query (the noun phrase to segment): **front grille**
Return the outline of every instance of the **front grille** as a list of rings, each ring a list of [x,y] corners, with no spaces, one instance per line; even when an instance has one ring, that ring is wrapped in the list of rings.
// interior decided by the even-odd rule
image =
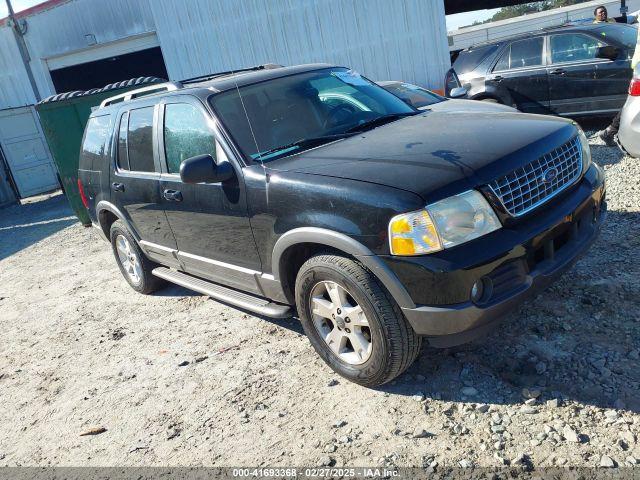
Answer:
[[[520,216],[536,208],[572,184],[579,176],[582,170],[582,151],[579,139],[576,137],[560,147],[524,166],[519,168],[500,178],[490,183],[489,187],[500,201],[508,213],[515,217]]]

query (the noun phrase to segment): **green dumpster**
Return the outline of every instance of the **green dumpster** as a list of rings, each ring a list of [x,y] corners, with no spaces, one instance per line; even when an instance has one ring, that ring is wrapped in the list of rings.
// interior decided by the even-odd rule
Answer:
[[[84,92],[72,92],[55,95],[47,98],[39,102],[36,107],[45,136],[60,176],[66,196],[72,208],[83,225],[90,226],[91,222],[83,203],[79,192],[77,171],[82,138],[87,121],[93,107],[97,106],[105,99],[143,85],[166,82],[166,80],[153,77],[142,77],[108,85],[100,89],[94,89]]]

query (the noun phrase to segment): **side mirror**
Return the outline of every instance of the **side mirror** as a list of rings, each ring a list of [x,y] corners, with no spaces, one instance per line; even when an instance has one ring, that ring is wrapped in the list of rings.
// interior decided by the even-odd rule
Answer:
[[[218,166],[211,155],[207,154],[189,158],[182,162],[180,168],[180,175],[182,182],[187,184],[208,183],[216,183],[223,182],[230,179],[234,176],[234,171],[232,165],[228,162],[221,162]]]
[[[468,93],[468,89],[463,87],[459,87],[452,89],[449,95],[450,98],[461,98],[466,97],[467,93]]]
[[[617,47],[606,45],[608,46],[598,47],[596,51],[596,58],[609,60],[614,61],[618,59],[621,53],[621,49]]]

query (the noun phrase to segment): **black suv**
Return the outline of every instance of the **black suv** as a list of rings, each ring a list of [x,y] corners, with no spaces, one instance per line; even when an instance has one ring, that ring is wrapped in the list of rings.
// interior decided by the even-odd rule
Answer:
[[[350,69],[322,64],[246,71],[151,87],[106,100],[90,117],[83,141],[79,173],[81,194],[96,228],[110,243],[125,280],[138,292],[151,293],[166,279],[235,306],[269,317],[288,317],[296,311],[315,350],[335,371],[355,382],[371,386],[388,382],[406,369],[418,355],[423,338],[438,347],[466,342],[490,329],[498,319],[568,268],[595,240],[604,217],[604,174],[592,161],[585,134],[569,120],[488,109],[467,110],[478,102],[443,101],[421,112]]]
[[[574,117],[585,115],[607,115],[618,112],[626,100],[628,87],[632,76],[630,61],[634,53],[637,37],[637,26],[622,24],[600,23],[571,25],[542,30],[475,46],[461,52],[446,77],[446,96],[464,96],[470,99],[493,101],[518,108],[521,112],[551,114]]]

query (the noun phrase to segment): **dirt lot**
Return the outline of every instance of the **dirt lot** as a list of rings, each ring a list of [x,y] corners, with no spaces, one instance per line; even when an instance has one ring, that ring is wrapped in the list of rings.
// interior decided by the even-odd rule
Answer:
[[[603,234],[592,251],[556,285],[509,317],[501,330],[474,344],[446,351],[426,348],[414,366],[393,384],[371,391],[338,378],[315,355],[296,320],[276,321],[254,317],[178,287],[169,287],[152,297],[133,292],[121,277],[108,245],[75,222],[61,194],[0,211],[0,465],[205,465],[228,466],[249,465],[310,466],[323,464],[369,466],[496,466],[510,463],[534,466],[620,466],[640,463],[640,294],[640,163],[608,148],[594,144],[594,158],[607,169],[610,215]],[[107,429],[101,434],[80,436],[96,428]]]

